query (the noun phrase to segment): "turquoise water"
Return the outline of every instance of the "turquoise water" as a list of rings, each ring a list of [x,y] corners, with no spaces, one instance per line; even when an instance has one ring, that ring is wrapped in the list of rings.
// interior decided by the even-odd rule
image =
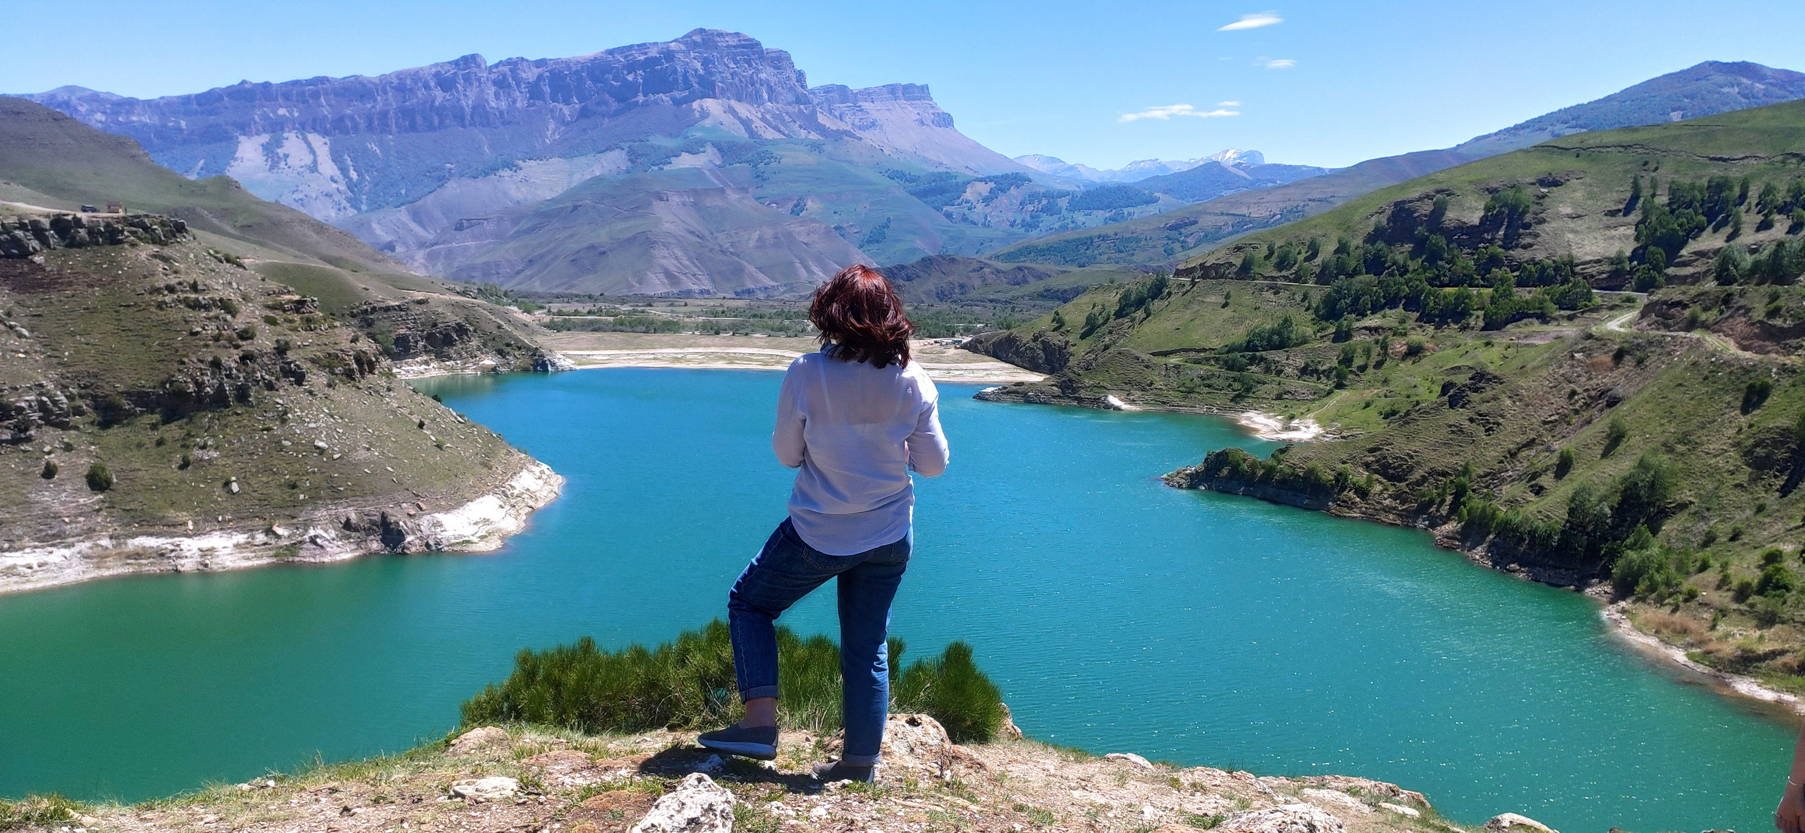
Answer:
[[[1228,497],[1165,489],[1156,476],[1224,444],[1264,449],[1216,419],[979,403],[950,384],[943,391],[954,465],[920,489],[916,552],[893,621],[916,655],[968,639],[1031,736],[1100,752],[1131,750],[1158,759],[1283,774],[1348,773],[1422,789],[1453,820],[1472,823],[1513,810],[1566,830],[1763,829],[1786,766],[1791,729],[1668,676],[1617,647],[1585,599],[1474,567],[1416,533]],[[451,729],[463,697],[507,672],[517,648],[565,643],[586,632],[606,645],[658,641],[723,613],[726,587],[782,514],[789,476],[768,454],[769,415],[779,376],[747,372],[615,370],[433,382],[447,402],[565,473],[568,491],[503,551],[491,555],[368,559],[323,567],[276,567],[230,574],[134,577],[0,599],[0,796],[54,790],[82,797],[144,798],[307,763],[398,750]],[[831,628],[831,593],[785,617],[801,631]]]

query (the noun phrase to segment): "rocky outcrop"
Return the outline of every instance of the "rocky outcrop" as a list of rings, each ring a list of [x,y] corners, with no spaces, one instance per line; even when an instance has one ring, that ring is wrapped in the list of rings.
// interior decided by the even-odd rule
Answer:
[[[194,534],[116,533],[0,551],[0,593],[63,585],[109,576],[153,572],[212,572],[281,563],[327,563],[375,553],[477,552],[495,550],[509,536],[523,529],[531,513],[556,498],[564,479],[542,463],[525,459],[519,470],[475,498],[437,512],[422,511],[421,504],[392,502],[364,508],[326,508],[279,523],[219,528]],[[228,491],[236,485],[236,479],[227,482]]]
[[[419,749],[379,779],[369,778],[367,765],[327,766],[297,775],[266,778],[228,790],[133,807],[78,807],[84,826],[152,833],[192,829],[323,830],[370,833],[407,827],[468,833],[493,830],[565,830],[571,833],[759,830],[918,833],[952,828],[983,831],[1080,830],[1116,833],[1210,829],[1251,833],[1457,833],[1460,829],[1439,818],[1424,796],[1391,784],[1340,775],[1285,779],[1201,766],[1183,768],[1122,758],[1101,758],[1021,740],[966,746],[950,744],[930,717],[894,715],[875,789],[818,782],[809,772],[836,756],[832,742],[805,732],[787,732],[780,741],[785,754],[771,764],[728,763],[693,744],[693,734],[659,731],[623,736],[591,736],[489,727],[471,730],[441,750]]]
[[[124,244],[130,242],[164,245],[189,237],[187,224],[183,220],[155,215],[93,215],[77,213],[62,213],[8,219],[0,218],[0,258],[27,258],[48,250]]]
[[[660,797],[647,814],[630,829],[630,833],[729,833],[733,830],[735,798],[732,793],[716,784],[705,774],[697,772],[685,776],[672,791]]]
[[[984,355],[1043,374],[1055,374],[1065,369],[1071,361],[1072,344],[1064,336],[1040,331],[1026,337],[1013,329],[981,333],[966,340],[962,345],[963,349]]]

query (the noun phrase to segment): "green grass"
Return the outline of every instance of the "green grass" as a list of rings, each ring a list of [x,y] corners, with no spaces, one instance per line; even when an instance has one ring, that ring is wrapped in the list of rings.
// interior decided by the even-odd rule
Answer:
[[[66,825],[75,822],[82,809],[80,804],[55,794],[43,796],[34,796],[16,801],[0,800],[0,831],[61,825]]]
[[[509,678],[480,692],[461,707],[464,724],[534,723],[594,732],[632,732],[659,729],[714,728],[734,720],[739,706],[730,640],[725,623],[717,621],[651,649],[636,645],[613,651],[602,650],[587,636],[572,644],[542,651],[522,650]],[[953,642],[939,658],[915,662],[899,671],[903,650],[901,640],[890,640],[894,709],[926,713],[940,722],[956,742],[990,741],[1002,724],[1001,692],[974,666],[969,646]],[[780,723],[788,728],[828,732],[839,726],[841,695],[838,648],[824,636],[804,638],[779,627]]]

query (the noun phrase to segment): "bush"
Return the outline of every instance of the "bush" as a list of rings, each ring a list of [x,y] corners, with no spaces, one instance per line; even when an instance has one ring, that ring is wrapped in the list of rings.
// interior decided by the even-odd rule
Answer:
[[[55,478],[61,469],[55,460],[46,460],[42,468],[40,475],[43,479],[48,480]]]
[[[731,721],[739,706],[728,626],[718,620],[651,650],[637,644],[617,651],[602,651],[590,637],[543,651],[521,650],[509,679],[489,686],[461,706],[464,725],[519,722],[558,726],[589,732],[631,732],[714,727]],[[898,673],[904,645],[894,637],[889,644],[894,710],[924,712],[943,724],[956,742],[988,741],[1001,725],[1002,707],[999,689],[976,669],[969,646],[954,642],[938,660],[919,661]],[[787,727],[822,732],[839,727],[842,697],[838,647],[824,636],[803,638],[780,626],[777,633],[780,662],[780,722]]]
[[[899,675],[894,699],[902,710],[922,712],[935,717],[944,727],[954,742],[986,741],[995,736],[1003,721],[1002,692],[975,666],[971,647],[961,641],[948,645],[941,658],[913,663]]]
[[[91,465],[85,476],[87,484],[92,491],[103,492],[112,488],[116,482],[115,477],[104,464],[97,462]]]
[[[1554,471],[1556,479],[1565,478],[1575,464],[1575,454],[1570,448],[1562,448],[1559,453]]]
[[[1607,425],[1606,435],[1601,457],[1609,457],[1628,438],[1630,431],[1626,422],[1620,417],[1614,417]]]
[[[1797,589],[1797,578],[1788,568],[1781,564],[1775,563],[1764,566],[1755,585],[1754,592],[1759,595],[1769,597],[1782,597]]]

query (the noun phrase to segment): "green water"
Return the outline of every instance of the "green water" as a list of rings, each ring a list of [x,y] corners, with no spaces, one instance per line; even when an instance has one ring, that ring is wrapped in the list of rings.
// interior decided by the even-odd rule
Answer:
[[[1790,749],[1790,728],[1660,672],[1613,643],[1585,599],[1474,567],[1415,533],[1228,497],[1166,489],[1155,477],[1224,444],[1264,449],[1216,419],[979,403],[969,387],[945,386],[945,422],[955,448],[948,475],[921,485],[915,554],[893,625],[918,654],[968,639],[1032,737],[1093,750],[1280,774],[1349,773],[1421,789],[1452,819],[1473,824],[1501,811],[1523,812],[1565,831],[1763,829]],[[452,729],[460,700],[508,671],[514,650],[592,635],[607,645],[658,641],[723,613],[727,586],[782,514],[790,474],[772,461],[767,446],[775,373],[616,370],[434,382],[445,400],[567,475],[567,493],[497,555],[389,558],[210,575],[132,577],[0,599],[0,796],[45,791],[139,799],[308,763],[399,750]],[[831,593],[786,617],[804,632],[831,628]]]

